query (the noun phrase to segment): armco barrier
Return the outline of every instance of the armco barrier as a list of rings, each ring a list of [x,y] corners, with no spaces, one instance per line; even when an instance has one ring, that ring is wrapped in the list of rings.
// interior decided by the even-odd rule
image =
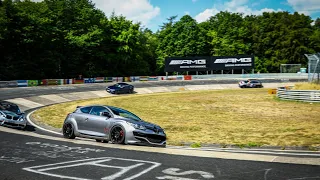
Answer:
[[[319,102],[320,104],[320,90],[290,90],[290,88],[284,87],[279,87],[277,90],[277,97],[284,100],[291,100],[309,102]]]
[[[18,87],[18,85],[17,81],[0,81],[0,88],[13,87]]]

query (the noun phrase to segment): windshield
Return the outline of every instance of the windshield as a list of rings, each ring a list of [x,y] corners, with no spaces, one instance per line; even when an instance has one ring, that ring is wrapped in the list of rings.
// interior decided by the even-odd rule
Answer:
[[[123,85],[119,84],[116,84],[113,86],[117,87],[121,87]]]
[[[18,106],[14,105],[6,104],[0,104],[0,110],[4,112],[6,111],[13,112],[17,114],[20,114],[20,110]]]
[[[137,121],[142,121],[139,117],[130,112],[123,109],[118,108],[114,107],[110,107],[109,105],[109,107],[115,115],[121,116],[122,117],[131,119]]]

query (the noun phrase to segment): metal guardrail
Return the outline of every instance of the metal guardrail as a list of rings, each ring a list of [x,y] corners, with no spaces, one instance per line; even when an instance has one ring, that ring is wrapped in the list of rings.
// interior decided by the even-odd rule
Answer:
[[[17,81],[0,81],[0,88],[11,87],[17,87],[18,85]]]
[[[279,87],[277,90],[277,97],[284,100],[305,101],[303,102],[319,102],[320,104],[320,90],[291,90],[290,87]]]

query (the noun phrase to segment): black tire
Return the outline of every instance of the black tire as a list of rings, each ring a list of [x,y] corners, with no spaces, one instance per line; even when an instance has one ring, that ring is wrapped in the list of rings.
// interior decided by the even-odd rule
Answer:
[[[74,129],[72,124],[70,123],[65,123],[63,126],[63,136],[68,139],[75,139]]]
[[[27,125],[19,128],[22,130],[25,131],[27,129]]]
[[[125,138],[125,133],[124,129],[120,126],[116,126],[114,127],[113,127],[111,131],[110,138],[111,143],[116,144],[124,144]]]
[[[96,138],[96,142],[101,142],[101,140],[97,139]]]
[[[129,92],[131,94],[133,94],[133,89],[130,89]]]

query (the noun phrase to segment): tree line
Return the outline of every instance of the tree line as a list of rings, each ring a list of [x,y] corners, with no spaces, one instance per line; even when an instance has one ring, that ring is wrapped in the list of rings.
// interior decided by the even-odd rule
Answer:
[[[168,18],[159,28],[158,32],[153,32],[139,23],[135,23],[120,15],[112,13],[109,17],[100,10],[89,0],[46,0],[39,2],[12,0],[0,0],[0,49],[1,55],[0,80],[60,78],[73,78],[80,75],[84,77],[158,75],[164,75],[164,57],[177,56],[183,57],[194,56],[217,56],[247,54],[256,56],[255,71],[274,73],[279,71],[280,64],[302,64],[307,67],[307,60],[304,56],[305,53],[311,53],[320,52],[320,18],[316,19],[314,23],[311,17],[296,12],[292,14],[288,12],[266,12],[261,15],[255,15],[245,16],[239,13],[221,12],[211,17],[207,21],[199,23],[189,15],[185,15],[179,19],[176,15]]]

